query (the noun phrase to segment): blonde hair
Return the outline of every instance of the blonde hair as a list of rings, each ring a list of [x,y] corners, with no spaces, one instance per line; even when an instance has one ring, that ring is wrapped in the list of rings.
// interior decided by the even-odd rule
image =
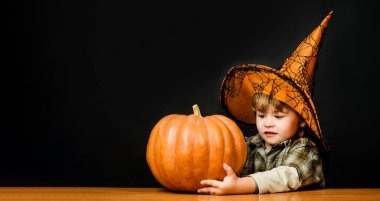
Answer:
[[[284,109],[288,110],[292,110],[294,111],[291,107],[284,103],[276,99],[271,96],[265,94],[259,93],[255,93],[252,100],[252,107],[255,112],[266,112],[269,106],[271,105],[274,107],[275,111],[284,111]]]

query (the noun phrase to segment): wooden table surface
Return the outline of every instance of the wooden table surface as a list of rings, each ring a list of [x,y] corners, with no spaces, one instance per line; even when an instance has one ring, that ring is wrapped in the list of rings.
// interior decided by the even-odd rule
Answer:
[[[97,200],[112,201],[116,200],[121,201],[221,201],[234,200],[243,201],[247,200],[252,201],[380,201],[380,188],[375,188],[371,189],[367,188],[357,189],[334,189],[312,190],[283,193],[255,195],[257,194],[237,195],[219,196],[192,194],[188,194],[171,192],[161,188],[114,188],[92,187],[0,187],[0,200],[29,201],[72,201]]]

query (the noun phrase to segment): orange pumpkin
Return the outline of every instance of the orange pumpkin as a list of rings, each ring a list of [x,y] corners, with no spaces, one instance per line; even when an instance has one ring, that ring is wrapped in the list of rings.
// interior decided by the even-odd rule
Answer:
[[[202,117],[199,110],[198,105],[193,105],[194,114],[188,115],[171,114],[164,117],[156,124],[152,130],[147,144],[146,157],[150,170],[159,183],[169,190],[193,192],[202,187],[200,181],[206,179],[212,179],[223,180],[226,174],[223,168],[223,163],[230,165],[237,175],[241,172],[246,160],[247,148],[242,132],[234,121],[222,115],[215,115]]]

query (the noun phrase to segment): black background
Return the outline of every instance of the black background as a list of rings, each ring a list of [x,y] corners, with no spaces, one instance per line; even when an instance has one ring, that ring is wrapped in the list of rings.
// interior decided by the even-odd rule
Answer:
[[[85,1],[58,0],[31,2],[15,1],[2,8],[8,12],[3,18],[3,60],[1,76],[2,117],[0,135],[0,186],[106,186],[155,187],[160,186],[150,172],[145,159],[146,146],[151,129],[163,117],[169,114],[190,114],[194,103],[198,103],[203,115],[213,115],[219,110],[219,88],[224,75],[231,66],[246,63],[254,63],[279,68],[287,57],[296,47],[322,20],[333,9],[334,15],[326,31],[319,57],[314,97],[322,129],[332,148],[327,175],[327,187],[380,187],[379,156],[379,104],[375,95],[378,91],[378,60],[375,5],[364,1],[332,1],[323,0],[263,1],[243,0],[225,1]]]

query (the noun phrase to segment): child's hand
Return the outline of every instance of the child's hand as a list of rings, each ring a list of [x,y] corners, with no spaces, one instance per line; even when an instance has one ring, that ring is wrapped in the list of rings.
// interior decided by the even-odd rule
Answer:
[[[198,193],[215,195],[238,194],[252,193],[256,191],[256,183],[253,178],[249,177],[240,178],[236,176],[236,175],[232,168],[226,164],[224,164],[223,167],[225,170],[227,175],[224,177],[223,181],[211,180],[202,180],[200,184],[205,185],[208,186],[197,190]]]

